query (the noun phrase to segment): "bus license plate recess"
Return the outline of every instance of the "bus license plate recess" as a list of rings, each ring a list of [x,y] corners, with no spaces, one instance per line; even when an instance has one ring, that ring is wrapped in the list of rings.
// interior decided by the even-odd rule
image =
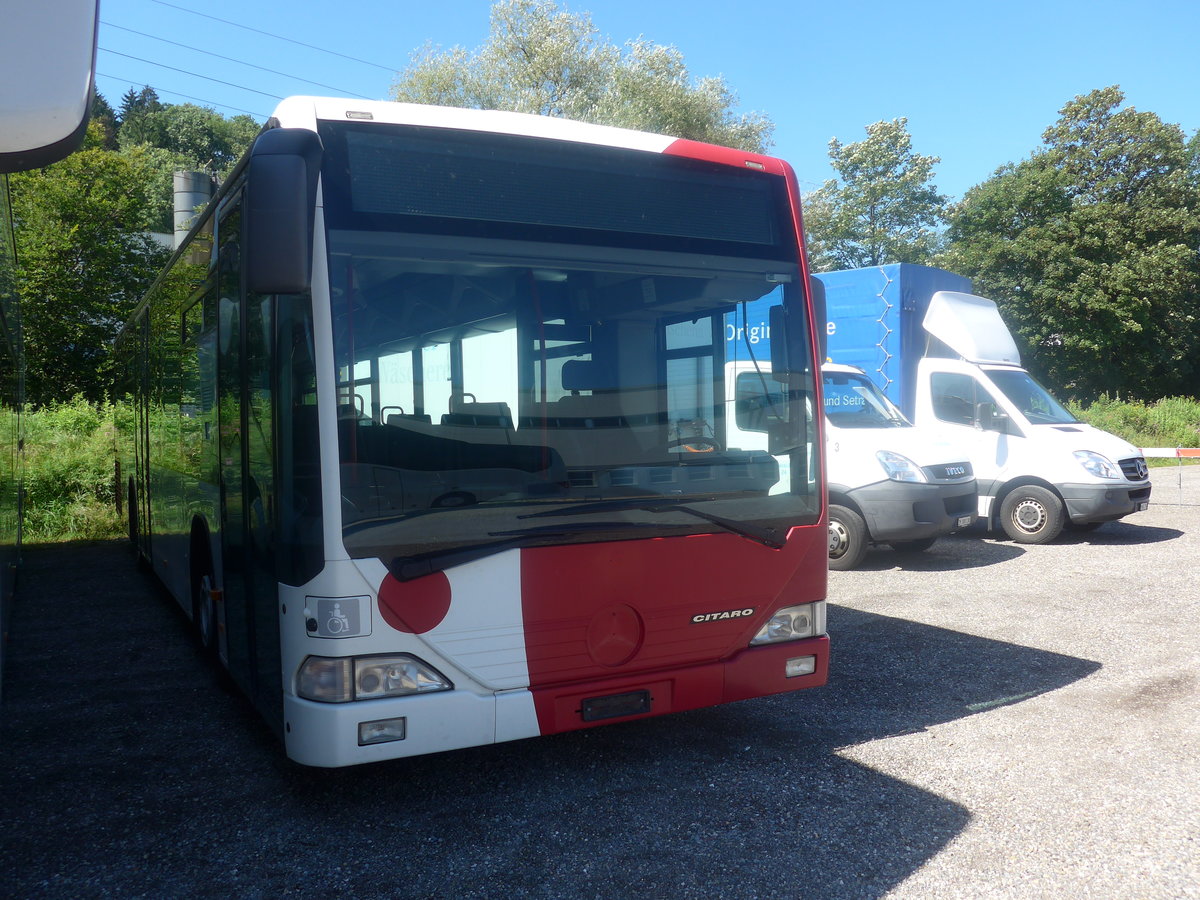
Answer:
[[[620,717],[647,713],[651,712],[652,698],[649,690],[639,690],[617,694],[582,699],[580,712],[583,722],[591,722]]]

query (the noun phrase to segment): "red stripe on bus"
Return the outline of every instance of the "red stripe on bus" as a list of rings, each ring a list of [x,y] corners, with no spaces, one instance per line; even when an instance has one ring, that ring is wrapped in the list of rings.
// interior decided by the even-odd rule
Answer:
[[[663,154],[702,160],[781,175],[786,174],[788,167],[786,163],[777,158],[685,139],[678,139],[664,149]]]
[[[527,664],[540,728],[544,734],[580,726],[579,715],[564,723],[562,703],[592,684],[605,683],[604,691],[667,671],[689,669],[692,675],[675,685],[668,711],[720,702],[724,692],[723,666],[748,647],[749,641],[776,610],[789,604],[789,599],[824,599],[827,574],[826,545],[798,534],[778,551],[728,533],[681,537],[522,549],[521,582]],[[766,694],[792,686],[764,689]]]

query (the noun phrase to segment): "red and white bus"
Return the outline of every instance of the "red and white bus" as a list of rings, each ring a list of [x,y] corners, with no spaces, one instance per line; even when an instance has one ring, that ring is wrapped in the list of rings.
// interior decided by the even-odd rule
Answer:
[[[280,733],[291,759],[313,766],[340,766],[549,734],[816,686],[826,682],[826,523],[822,497],[819,381],[796,181],[778,159],[661,136],[521,114],[299,97],[282,102],[248,155],[220,189],[128,325],[120,343],[135,409],[120,432],[119,464],[133,541],[192,619],[196,634]],[[724,404],[725,314],[765,296],[776,297],[770,370],[780,401],[765,422],[770,452],[728,446]],[[785,485],[775,455],[791,459]]]

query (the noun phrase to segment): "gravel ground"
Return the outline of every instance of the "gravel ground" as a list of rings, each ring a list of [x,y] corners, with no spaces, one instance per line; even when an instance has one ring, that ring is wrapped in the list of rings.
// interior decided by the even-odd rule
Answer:
[[[1157,469],[1151,510],[1039,548],[973,535],[943,539],[928,553],[912,556],[874,550],[859,571],[831,574],[829,627],[835,645],[830,685],[821,689],[585,732],[332,772],[293,766],[254,714],[190,648],[182,618],[151,579],[135,573],[124,543],[28,547],[13,616],[0,731],[0,897],[466,897],[979,898],[1200,898],[1200,467]]]

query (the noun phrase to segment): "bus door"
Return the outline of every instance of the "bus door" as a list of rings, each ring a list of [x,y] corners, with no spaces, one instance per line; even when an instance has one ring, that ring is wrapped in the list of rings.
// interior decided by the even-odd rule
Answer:
[[[245,294],[240,252],[241,194],[236,195],[218,214],[218,382],[221,557],[228,667],[233,676],[275,727],[282,727],[282,705],[277,588],[273,554],[273,420],[271,402],[272,298]]]

